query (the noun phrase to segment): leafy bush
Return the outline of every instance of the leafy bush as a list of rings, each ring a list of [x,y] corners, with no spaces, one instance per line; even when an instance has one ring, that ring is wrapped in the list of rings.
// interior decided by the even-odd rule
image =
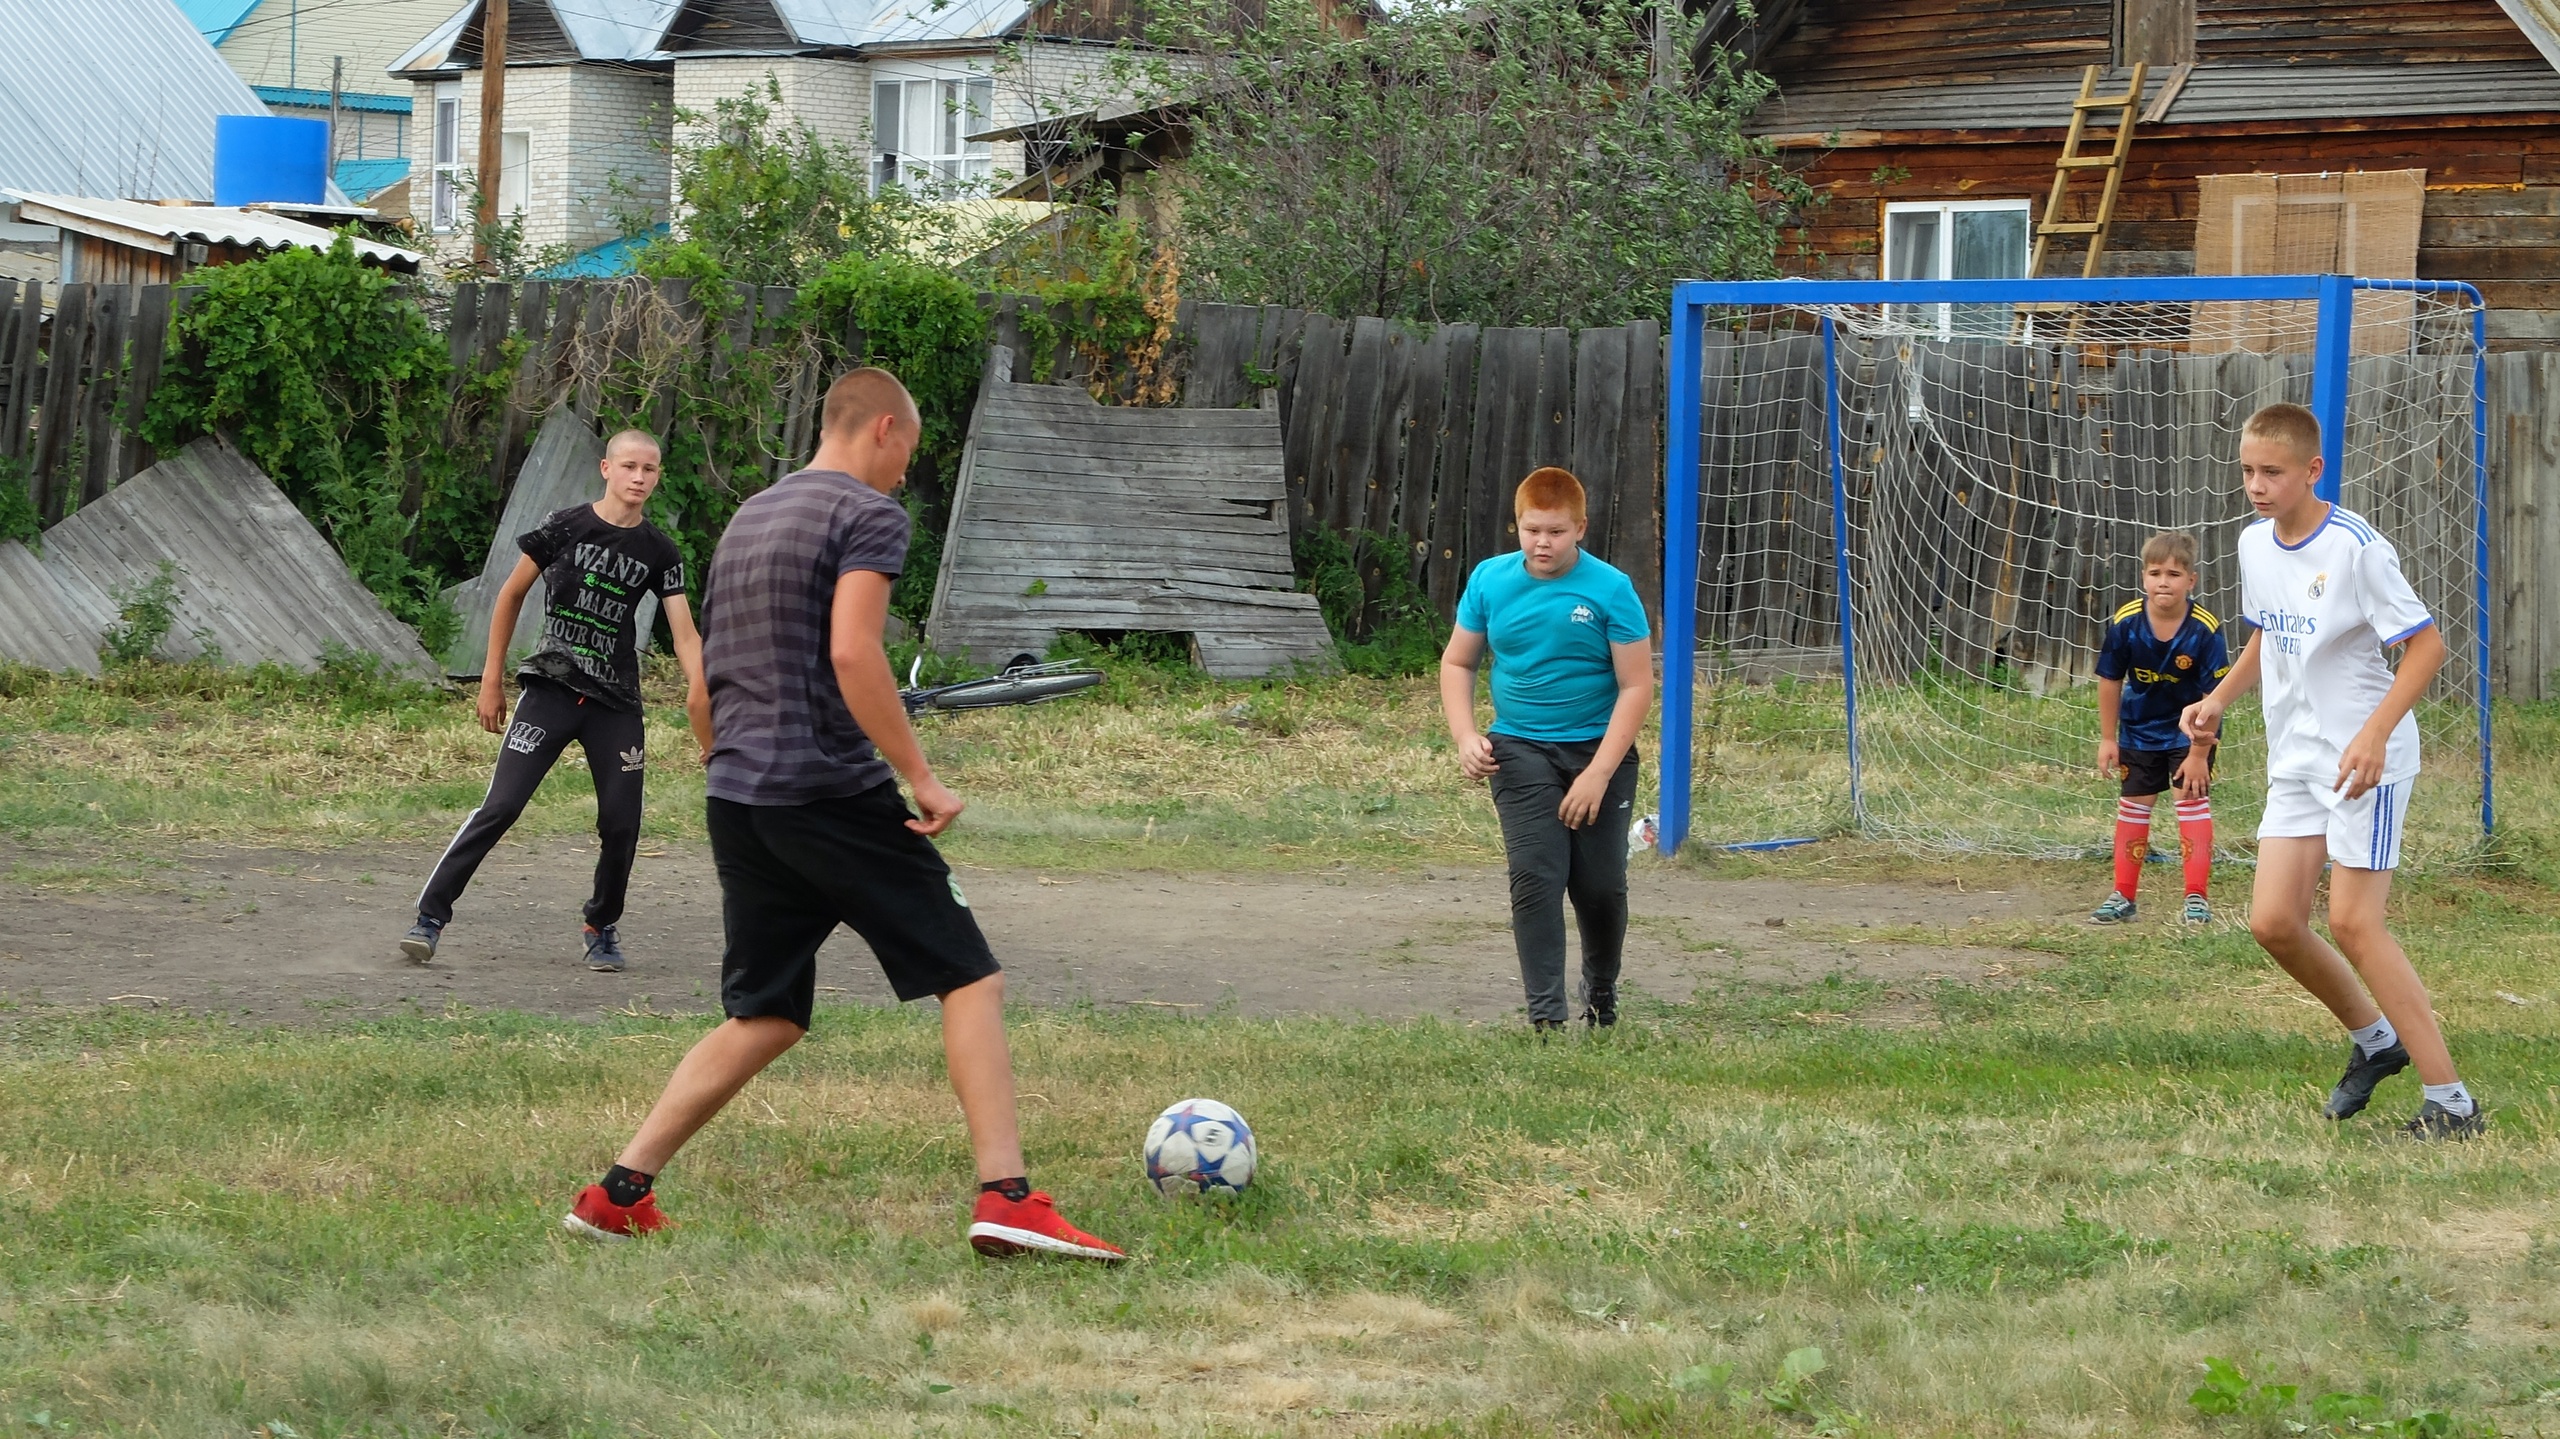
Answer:
[[[0,544],[11,540],[33,542],[40,540],[42,528],[41,518],[33,503],[23,465],[12,457],[0,456]]]
[[[164,451],[216,431],[230,437],[333,543],[352,571],[397,616],[417,628],[431,652],[451,641],[456,620],[438,596],[446,577],[476,573],[495,524],[495,500],[483,455],[442,435],[451,413],[446,348],[392,276],[361,263],[343,239],[325,253],[289,248],[261,259],[202,271],[203,289],[172,321],[171,351],[145,418],[144,437]],[[466,400],[503,389],[513,372],[505,368],[465,385]]]
[[[1316,526],[1299,535],[1292,545],[1299,591],[1316,596],[1343,667],[1352,673],[1383,678],[1428,673],[1436,666],[1447,632],[1430,600],[1413,577],[1406,545],[1396,538],[1367,531],[1344,533]]]
[[[151,578],[112,589],[111,596],[119,606],[118,620],[101,635],[99,658],[111,667],[134,665],[154,657],[171,632],[176,619],[178,566],[164,559]]]

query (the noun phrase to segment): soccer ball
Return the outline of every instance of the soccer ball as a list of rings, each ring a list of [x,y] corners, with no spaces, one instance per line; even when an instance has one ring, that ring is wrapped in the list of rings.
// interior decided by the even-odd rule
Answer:
[[[1161,1194],[1169,1197],[1193,1194],[1239,1194],[1251,1183],[1257,1164],[1256,1142],[1243,1117],[1230,1107],[1213,1099],[1184,1099],[1162,1112],[1149,1128],[1143,1149],[1148,1181]]]

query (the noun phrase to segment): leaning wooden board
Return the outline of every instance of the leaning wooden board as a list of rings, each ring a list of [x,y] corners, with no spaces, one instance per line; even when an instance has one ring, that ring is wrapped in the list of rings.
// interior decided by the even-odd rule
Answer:
[[[934,647],[996,664],[1022,652],[1044,653],[1063,631],[1170,632],[1193,635],[1204,669],[1223,678],[1256,677],[1297,666],[1330,667],[1331,641],[1313,598],[1293,591],[1283,436],[1276,410],[1106,408],[1075,387],[1011,384],[1009,352],[998,346],[972,419],[927,633]]]

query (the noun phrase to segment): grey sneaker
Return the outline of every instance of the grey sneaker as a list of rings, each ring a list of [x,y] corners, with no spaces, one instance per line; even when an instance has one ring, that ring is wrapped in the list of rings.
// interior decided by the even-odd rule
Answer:
[[[2409,1052],[2397,1041],[2379,1053],[2369,1054],[2351,1040],[2349,1065],[2324,1106],[2323,1113],[2329,1119],[2343,1121],[2361,1112],[2368,1104],[2380,1082],[2409,1068],[2412,1061]]]
[[[2186,898],[2181,918],[2184,923],[2195,925],[2211,924],[2213,918],[2212,908],[2204,895],[2190,894]]]
[[[423,965],[431,961],[436,954],[442,926],[421,915],[399,942],[399,947],[403,955],[412,962]]]
[[[2401,1133],[2411,1138],[2423,1140],[2450,1139],[2467,1139],[2480,1136],[2485,1130],[2485,1108],[2475,1096],[2471,1113],[2457,1116],[2433,1099],[2425,1101],[2415,1118],[2401,1128]]]
[[[625,968],[625,957],[619,949],[615,925],[606,925],[601,927],[586,927],[584,933],[586,960],[591,970],[602,972],[622,972]]]
[[[2090,914],[2091,921],[2101,924],[2129,923],[2135,919],[2137,911],[2135,903],[2120,894],[2112,893]]]

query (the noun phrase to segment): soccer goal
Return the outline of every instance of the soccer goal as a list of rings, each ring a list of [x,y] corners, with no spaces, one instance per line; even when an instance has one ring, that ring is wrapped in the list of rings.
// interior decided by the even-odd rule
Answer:
[[[2420,711],[2425,769],[2406,825],[2413,861],[2475,850],[2491,826],[2484,312],[2477,290],[2452,282],[2289,276],[2053,281],[1681,283],[1669,333],[1660,848],[1695,842],[1754,848],[1851,833],[1913,848],[2051,857],[2105,851],[2114,790],[2096,774],[2096,648],[2109,615],[2139,593],[2139,548],[2158,529],[2191,532],[2204,563],[2196,601],[2222,620],[2235,657],[2242,642],[2235,540],[2253,517],[2236,470],[2240,426],[2263,403],[2306,403],[2324,424],[2324,496],[2368,517],[2393,543],[2452,651]],[[2264,735],[2254,695],[2228,718],[2215,802],[2224,850],[2249,852],[2263,795]]]

